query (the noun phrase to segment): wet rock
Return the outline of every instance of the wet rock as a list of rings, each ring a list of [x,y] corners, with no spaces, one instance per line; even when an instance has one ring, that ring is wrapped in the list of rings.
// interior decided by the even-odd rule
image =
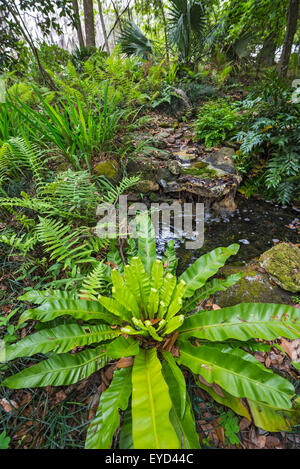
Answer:
[[[276,245],[269,250],[262,254],[259,260],[260,265],[266,270],[274,282],[280,286],[285,290],[295,293],[300,292],[300,250],[297,246],[290,243],[281,243]]]
[[[270,303],[291,304],[290,295],[279,287],[271,283],[267,274],[257,270],[257,264],[247,264],[249,265],[238,267],[227,266],[220,270],[223,276],[227,276],[235,273],[242,272],[242,278],[236,284],[225,291],[217,292],[214,295],[214,303],[218,304],[221,307],[233,306],[240,303],[254,302]]]
[[[213,168],[219,169],[228,174],[232,174],[235,175],[236,173],[233,156],[235,154],[235,150],[229,147],[222,147],[204,160],[205,162],[210,164]]]
[[[175,157],[180,160],[182,164],[168,166],[172,174],[180,176],[176,180],[169,182],[165,188],[165,192],[188,192],[209,200],[213,205],[214,210],[223,213],[227,211],[233,211],[237,208],[234,199],[235,195],[242,178],[237,173],[235,169],[233,157],[234,151],[232,148],[224,147],[217,151],[210,154],[204,159],[200,161],[195,161],[196,155],[192,154],[190,150],[186,150],[174,153]]]

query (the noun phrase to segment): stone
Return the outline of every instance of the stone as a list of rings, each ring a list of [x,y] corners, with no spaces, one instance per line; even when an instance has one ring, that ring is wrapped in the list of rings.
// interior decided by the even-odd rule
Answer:
[[[126,168],[128,176],[135,176],[139,175],[142,179],[146,180],[153,179],[154,177],[153,165],[152,164],[151,158],[147,157],[140,157],[138,158],[133,158],[128,161]]]
[[[242,302],[246,303],[250,302],[254,303],[258,302],[265,303],[291,304],[290,295],[279,287],[271,283],[267,274],[256,270],[258,266],[251,263],[245,266],[226,266],[219,272],[226,276],[242,272],[242,278],[233,286],[224,291],[216,292],[214,295],[214,303],[222,307],[233,306]]]
[[[261,255],[259,259],[259,263],[267,272],[275,283],[285,290],[295,293],[300,292],[300,248],[290,243],[279,243]]]
[[[176,159],[178,159],[183,162],[187,162],[195,160],[197,157],[198,156],[194,153],[192,153],[192,150],[183,150],[179,151],[173,152],[173,156],[174,155]]]
[[[152,180],[141,180],[133,186],[133,189],[137,192],[143,193],[147,194],[146,193],[154,192],[159,190],[159,184]]]
[[[112,160],[105,160],[98,162],[94,168],[94,171],[98,174],[96,175],[101,175],[106,177],[115,181],[119,179],[120,177],[120,167],[119,163],[115,160],[111,159]]]
[[[173,160],[169,161],[167,162],[169,163],[167,163],[169,171],[174,175],[179,175],[181,172],[181,167],[177,161]]]
[[[235,154],[235,150],[229,147],[222,147],[217,151],[213,153],[204,160],[204,161],[208,163],[216,169],[222,170],[224,172],[228,174],[232,174],[235,175],[236,173],[233,156]]]

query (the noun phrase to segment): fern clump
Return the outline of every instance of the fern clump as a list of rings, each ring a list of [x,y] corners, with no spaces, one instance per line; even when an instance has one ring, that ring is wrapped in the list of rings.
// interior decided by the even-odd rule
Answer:
[[[207,148],[216,147],[223,141],[231,136],[234,128],[238,126],[239,116],[235,110],[232,110],[227,101],[219,98],[218,100],[210,101],[202,106],[195,124],[196,134],[197,141],[204,142]]]

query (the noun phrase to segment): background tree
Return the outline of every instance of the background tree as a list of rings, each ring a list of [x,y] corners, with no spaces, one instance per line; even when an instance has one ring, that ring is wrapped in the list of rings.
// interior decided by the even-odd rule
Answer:
[[[297,28],[299,12],[299,0],[290,0],[289,3],[287,15],[287,23],[285,36],[281,55],[279,65],[279,74],[282,76],[286,76],[287,74],[290,57],[294,38]]]
[[[72,0],[73,7],[76,19],[76,27],[78,38],[80,48],[84,48],[84,41],[83,36],[81,23],[79,9],[78,0]]]
[[[85,44],[87,48],[92,47],[96,47],[95,34],[94,14],[93,7],[93,0],[83,0],[84,11],[85,33],[85,40],[86,44]]]

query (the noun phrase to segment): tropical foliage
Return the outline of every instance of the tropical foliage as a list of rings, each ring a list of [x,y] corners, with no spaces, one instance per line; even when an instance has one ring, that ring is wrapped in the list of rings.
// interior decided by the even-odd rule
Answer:
[[[238,413],[250,419],[249,407],[257,425],[265,430],[278,431],[288,428],[288,421],[283,415],[284,411],[291,419],[296,419],[296,409],[292,407],[296,391],[289,381],[267,369],[250,353],[261,348],[262,344],[257,339],[270,341],[282,336],[292,339],[298,336],[300,328],[298,310],[285,305],[265,304],[243,304],[214,311],[197,311],[197,304],[213,292],[234,284],[240,275],[233,275],[224,280],[209,280],[240,247],[234,244],[225,248],[219,248],[199,258],[179,278],[164,269],[164,265],[156,256],[153,228],[146,215],[142,214],[137,218],[139,236],[137,256],[131,257],[122,276],[118,269],[111,269],[110,274],[112,286],[111,295],[97,294],[92,285],[97,285],[96,273],[86,279],[84,293],[79,297],[71,297],[61,293],[35,292],[22,297],[40,305],[36,308],[27,310],[20,317],[19,326],[29,319],[46,323],[43,329],[6,348],[5,353],[7,361],[23,356],[52,353],[48,358],[4,380],[3,385],[12,388],[70,385],[84,379],[109,364],[114,363],[114,372],[111,384],[101,396],[97,413],[87,432],[86,449],[109,449],[120,423],[120,410],[125,412],[126,423],[121,430],[120,448],[162,449],[199,448],[199,440],[195,427],[195,421],[185,381],[184,370],[192,372],[198,385]],[[71,318],[66,324],[54,326],[53,321],[64,316]],[[79,353],[69,353],[78,347]]]

